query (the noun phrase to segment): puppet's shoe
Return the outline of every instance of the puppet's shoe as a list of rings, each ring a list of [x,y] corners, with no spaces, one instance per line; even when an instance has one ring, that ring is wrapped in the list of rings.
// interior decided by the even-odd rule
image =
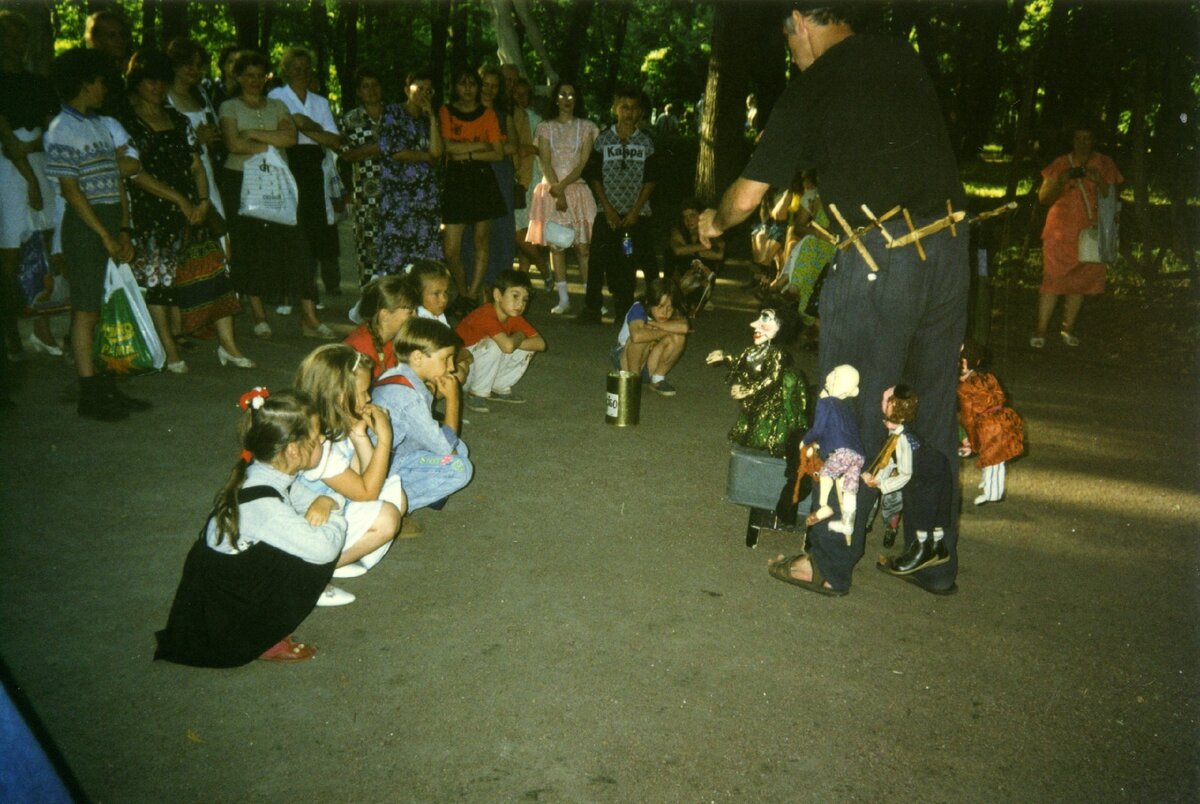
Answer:
[[[931,538],[924,541],[914,540],[902,555],[892,561],[888,570],[894,575],[908,575],[921,569],[935,560],[935,554]]]
[[[882,543],[885,548],[889,548],[894,545],[898,529],[889,525],[885,529],[882,540]]]
[[[805,554],[801,554],[788,558],[780,556],[768,563],[768,571],[771,577],[789,584],[829,597],[841,597],[848,594],[849,590],[836,590],[828,587],[809,557],[812,576],[811,580],[803,580],[795,578],[791,572],[792,565],[796,562],[805,558]]]
[[[987,494],[979,494],[974,500],[974,505],[979,506],[991,501]]]
[[[833,516],[833,511],[831,507],[827,505],[823,505],[807,516],[805,522],[807,526],[812,526]]]
[[[841,519],[830,523],[827,528],[832,532],[841,534],[846,537],[847,547],[850,544],[854,528],[855,512],[854,508],[844,508]]]

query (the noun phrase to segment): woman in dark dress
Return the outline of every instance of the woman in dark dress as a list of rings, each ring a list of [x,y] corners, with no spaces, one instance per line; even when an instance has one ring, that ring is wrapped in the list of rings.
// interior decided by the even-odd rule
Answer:
[[[381,163],[381,181],[376,274],[401,274],[405,266],[421,260],[441,260],[444,254],[440,232],[441,216],[441,192],[437,169],[443,150],[439,124],[432,101],[433,86],[431,73],[420,71],[408,74],[406,81],[406,103],[388,105],[384,111],[378,134]]]
[[[225,272],[219,247],[212,258],[221,263],[218,270],[207,271],[180,284],[177,275],[194,242],[209,239],[204,223],[210,209],[210,188],[196,139],[187,118],[166,104],[168,86],[173,79],[173,67],[165,54],[148,50],[134,56],[127,78],[130,105],[122,121],[140,155],[142,171],[128,180],[134,243],[137,252],[132,267],[141,285],[147,289],[147,303],[168,357],[167,371],[184,374],[189,369],[180,355],[168,322],[167,306],[179,305],[185,308],[185,333],[202,332],[214,324],[219,338],[218,360],[244,368],[253,368],[253,362],[241,355],[233,335],[232,315],[241,309]]]

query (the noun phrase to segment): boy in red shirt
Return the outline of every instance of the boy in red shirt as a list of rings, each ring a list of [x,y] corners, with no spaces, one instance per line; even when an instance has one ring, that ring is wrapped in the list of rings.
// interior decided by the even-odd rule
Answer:
[[[528,274],[507,269],[498,275],[491,291],[492,303],[483,305],[460,321],[455,330],[474,359],[469,375],[463,385],[467,409],[479,413],[489,412],[488,400],[521,404],[525,400],[513,393],[512,388],[526,372],[534,353],[547,349],[545,340],[523,316],[530,295],[531,283]]]

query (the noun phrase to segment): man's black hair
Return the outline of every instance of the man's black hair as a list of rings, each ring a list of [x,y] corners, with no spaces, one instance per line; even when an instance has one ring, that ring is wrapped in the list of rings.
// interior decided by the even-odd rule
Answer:
[[[797,1],[789,3],[789,15],[791,10],[799,11],[802,16],[820,25],[839,24],[847,24],[854,27],[859,15],[859,10],[852,3],[801,2]]]
[[[85,85],[92,82],[97,78],[104,78],[111,71],[111,62],[108,56],[97,50],[76,47],[69,50],[56,57],[51,64],[49,74],[51,84],[60,101],[65,104],[77,97]]]

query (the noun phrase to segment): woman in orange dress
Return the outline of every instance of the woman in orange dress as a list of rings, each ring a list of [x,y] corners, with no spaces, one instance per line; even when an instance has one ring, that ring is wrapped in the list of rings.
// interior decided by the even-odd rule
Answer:
[[[1039,201],[1049,207],[1043,233],[1043,280],[1040,291],[1036,332],[1030,340],[1030,347],[1041,349],[1044,345],[1047,328],[1060,296],[1066,296],[1061,338],[1069,346],[1078,346],[1079,341],[1073,331],[1085,295],[1096,295],[1104,292],[1106,264],[1097,262],[1081,263],[1078,258],[1078,239],[1081,231],[1096,226],[1099,198],[1117,190],[1124,180],[1112,159],[1093,150],[1095,135],[1092,127],[1080,125],[1073,128],[1072,152],[1059,157],[1042,171],[1043,181],[1038,193]]]

